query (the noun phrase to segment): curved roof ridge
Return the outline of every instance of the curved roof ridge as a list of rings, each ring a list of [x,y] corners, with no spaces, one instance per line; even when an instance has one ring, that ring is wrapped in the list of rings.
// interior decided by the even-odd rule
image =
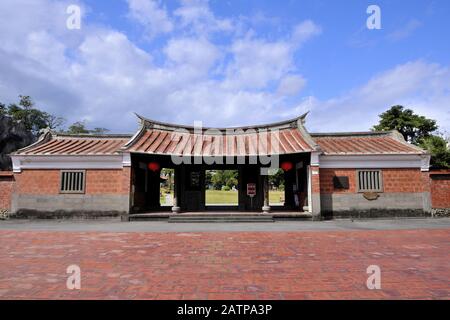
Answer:
[[[52,139],[53,135],[52,131],[48,128],[41,130],[41,134],[39,136],[37,140],[29,145],[19,149],[11,153],[10,155],[20,154],[21,153],[40,146],[48,142]]]
[[[391,130],[387,131],[352,132],[332,133],[316,133],[310,134],[319,145],[326,155],[339,155],[362,154],[368,155],[381,154],[415,154],[424,155],[428,153],[423,149],[407,142],[397,130]]]
[[[52,133],[53,137],[58,138],[58,137],[65,138],[104,138],[108,139],[121,138],[130,138],[134,135],[132,134],[122,134],[108,133],[100,134],[94,133],[96,134],[92,134],[86,133],[88,134],[80,133],[75,134],[69,133]]]
[[[309,134],[313,137],[346,137],[353,136],[351,137],[360,136],[384,136],[391,135],[397,131],[395,130],[390,130],[388,131],[366,131],[346,132],[335,132],[315,133],[311,133]]]
[[[240,126],[228,127],[202,127],[202,130],[217,130],[221,131],[228,130],[262,129],[269,128],[274,128],[286,126],[287,128],[291,124],[297,125],[297,122],[300,120],[303,125],[305,120],[305,119],[309,112],[309,111],[299,116],[291,119],[276,122],[257,125]],[[150,119],[136,113],[135,113],[138,118],[145,124],[150,127],[155,126],[160,129],[173,130],[179,129],[194,130],[196,127],[189,125],[183,125],[164,122]]]
[[[11,155],[70,155],[74,154],[81,155],[90,155],[94,154],[103,155],[111,155],[120,154],[122,145],[133,135],[129,134],[77,134],[57,133],[48,129],[44,129],[36,142],[30,145],[11,153]],[[76,153],[70,152],[65,152],[64,149],[73,149],[74,144],[78,144]],[[89,141],[87,144],[83,142],[79,143],[78,141]],[[98,144],[99,140],[103,142],[99,146]],[[58,147],[54,144],[57,140]]]

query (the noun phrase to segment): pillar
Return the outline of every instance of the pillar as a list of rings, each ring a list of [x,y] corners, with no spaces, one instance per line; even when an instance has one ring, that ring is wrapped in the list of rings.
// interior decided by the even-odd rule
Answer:
[[[181,210],[178,203],[179,199],[179,175],[179,171],[176,167],[174,170],[174,175],[173,182],[174,188],[173,193],[174,191],[173,200],[173,205],[171,209],[173,213],[180,213]]]
[[[310,207],[310,211],[314,220],[319,220],[321,217],[321,206],[320,183],[320,167],[311,165],[310,168],[310,177],[311,185],[310,192],[311,190],[311,195],[310,199],[311,199]]]
[[[318,151],[311,152],[310,165],[308,168],[308,198],[309,210],[312,215],[313,220],[321,220],[321,205],[320,182],[320,152]]]
[[[264,204],[262,208],[263,213],[268,213],[270,212],[269,197],[269,182],[268,175],[263,175],[263,190],[264,200]]]
[[[238,210],[241,211],[246,211],[246,203],[247,199],[246,190],[246,181],[244,178],[244,171],[242,166],[238,166]]]

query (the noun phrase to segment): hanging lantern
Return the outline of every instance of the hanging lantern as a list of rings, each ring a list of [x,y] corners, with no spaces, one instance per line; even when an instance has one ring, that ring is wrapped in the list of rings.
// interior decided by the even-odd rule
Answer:
[[[292,162],[286,161],[282,163],[281,162],[281,167],[285,172],[290,171],[293,167],[293,166]]]
[[[160,167],[159,163],[155,162],[150,162],[148,165],[148,169],[154,172],[155,172],[159,171]]]

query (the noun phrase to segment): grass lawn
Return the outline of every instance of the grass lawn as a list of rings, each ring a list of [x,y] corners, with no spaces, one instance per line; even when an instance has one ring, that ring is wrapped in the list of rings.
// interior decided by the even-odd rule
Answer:
[[[168,191],[168,189],[166,188],[161,188],[160,199],[160,203],[161,205],[165,205],[166,203],[166,195]],[[173,198],[173,192],[174,191],[170,192],[170,194]]]
[[[238,191],[232,191],[210,190],[206,190],[206,205],[215,204],[238,204]],[[284,202],[284,191],[271,191],[269,194],[269,200],[271,204],[276,204]],[[279,201],[281,197],[281,202]]]
[[[272,204],[283,204],[285,196],[284,191],[270,191],[269,194],[269,203]]]
[[[206,190],[206,205],[215,204],[233,204],[238,205],[238,191],[232,191],[210,190]]]
[[[238,205],[238,192],[236,191],[209,190],[206,190],[206,205],[217,204],[227,204]],[[284,191],[270,191],[269,198],[270,204],[280,204],[284,202]],[[165,192],[164,191],[160,199],[161,206],[166,203]]]

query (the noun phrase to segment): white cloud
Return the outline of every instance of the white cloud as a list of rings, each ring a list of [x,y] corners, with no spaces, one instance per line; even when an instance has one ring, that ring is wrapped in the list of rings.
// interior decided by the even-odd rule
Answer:
[[[407,24],[388,34],[387,37],[390,40],[394,41],[398,41],[406,38],[410,36],[414,31],[422,26],[422,22],[416,19],[410,19]]]
[[[217,18],[211,10],[209,6],[209,0],[181,0],[181,6],[174,11],[174,15],[179,18],[181,22],[181,26],[185,28],[190,27],[193,32],[202,34],[211,32],[224,31],[232,32],[234,28],[231,19],[225,19]]]
[[[87,118],[92,126],[106,127],[118,132],[133,132],[137,127],[134,111],[155,119],[190,124],[195,120],[203,120],[205,124],[223,126],[260,123],[298,115],[307,110],[312,110],[307,125],[315,131],[329,131],[366,130],[378,121],[377,115],[394,104],[403,104],[427,116],[438,119],[440,125],[448,127],[450,98],[450,70],[446,67],[423,61],[415,61],[401,65],[374,76],[365,84],[333,99],[323,100],[318,97],[305,98],[296,108],[290,108],[291,101],[299,101],[293,97],[304,88],[306,81],[294,62],[294,55],[305,42],[320,33],[320,28],[310,20],[300,23],[287,35],[268,39],[241,25],[244,36],[233,32],[233,20],[218,18],[213,14],[206,1],[183,2],[171,21],[167,11],[160,5],[151,8],[164,11],[162,21],[169,21],[178,34],[164,33],[167,38],[163,45],[150,53],[138,47],[123,33],[111,28],[94,26],[85,23],[79,32],[68,31],[65,25],[65,2],[20,0],[22,1],[1,1],[0,9],[0,102],[16,101],[18,93],[30,95],[46,110],[68,118],[69,122]],[[220,30],[230,37],[218,45],[211,34]]]
[[[442,129],[446,131],[450,129],[450,74],[450,68],[419,60],[400,65],[374,76],[364,85],[354,89],[339,97],[322,101],[318,98],[313,97],[302,102],[292,111],[285,113],[285,117],[306,111],[311,110],[308,126],[312,131],[363,131],[369,129],[379,121],[378,115],[394,105],[399,104],[412,109],[417,113],[437,120]]]
[[[237,125],[269,120],[272,112],[282,101],[283,97],[264,91],[249,91],[244,88],[231,88],[224,85],[227,79],[220,75],[216,78],[208,74],[221,62],[223,55],[221,48],[202,36],[171,37],[163,50],[165,57],[163,63],[156,63],[152,55],[133,44],[125,34],[109,28],[93,27],[85,24],[75,38],[65,27],[65,7],[51,2],[41,1],[41,5],[47,6],[48,17],[42,10],[40,18],[47,23],[37,21],[23,29],[17,29],[23,41],[13,41],[15,34],[0,34],[1,39],[12,39],[0,49],[0,99],[4,102],[14,102],[19,94],[30,94],[42,109],[66,117],[71,122],[84,119],[89,121],[89,125],[109,128],[117,132],[133,132],[138,124],[132,111],[161,120],[191,123],[194,119],[202,120],[208,125]],[[15,19],[32,21],[33,12],[25,11],[20,3],[6,18],[5,24]],[[10,9],[15,3],[8,3]]]
[[[292,42],[296,44],[297,45],[301,45],[311,38],[320,34],[321,34],[322,30],[321,27],[316,24],[312,21],[310,20],[306,20],[301,23],[297,24],[294,29],[292,36]]]
[[[285,95],[289,96],[298,94],[303,88],[306,84],[306,81],[302,76],[298,75],[288,75],[283,78],[280,82],[277,92],[281,95]]]
[[[293,66],[292,53],[291,46],[286,42],[270,42],[260,39],[239,39],[232,44],[231,51],[233,58],[233,62],[228,66],[227,73],[229,85],[236,88],[264,88],[268,85],[270,81],[279,80],[285,74],[292,70]]]
[[[312,37],[320,33],[320,28],[311,21],[307,20],[295,26],[290,36],[286,39],[282,39],[275,41],[269,41],[263,38],[254,37],[253,33],[249,32],[246,37],[235,40],[230,49],[233,56],[233,62],[227,67],[227,85],[231,87],[240,88],[261,89],[266,88],[275,82],[279,82],[282,78],[291,72],[295,71],[294,54],[302,44]],[[285,84],[281,84],[281,89],[288,85],[293,86],[293,78],[285,78]],[[305,82],[300,87],[300,79],[295,79],[296,85],[301,89]]]
[[[183,68],[184,73],[197,75],[201,76],[205,76],[220,56],[220,53],[217,47],[205,39],[197,38],[177,38],[170,40],[164,50],[170,62],[174,63],[176,67]]]
[[[159,1],[155,0],[127,0],[129,7],[129,17],[135,20],[145,27],[148,34],[146,35],[150,38],[162,33],[168,33],[172,31],[174,27],[172,22],[168,16],[166,9],[161,5]]]
[[[83,69],[87,72],[86,76],[97,77],[107,77],[113,79],[116,77],[121,78],[121,76],[134,76],[138,73],[152,66],[152,58],[149,54],[135,46],[123,33],[107,30],[100,30],[93,34],[88,35],[78,48],[80,64],[74,63],[74,67],[79,67]]]

